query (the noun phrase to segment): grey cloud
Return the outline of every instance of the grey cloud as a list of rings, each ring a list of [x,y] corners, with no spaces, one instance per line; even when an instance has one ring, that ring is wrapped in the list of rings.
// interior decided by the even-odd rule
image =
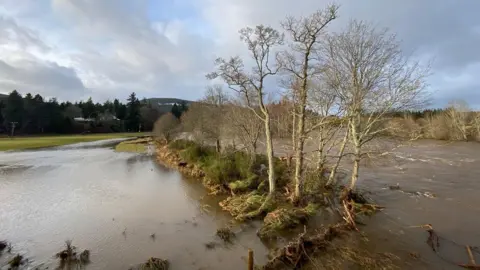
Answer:
[[[50,49],[44,42],[40,40],[37,33],[27,28],[22,27],[17,24],[17,22],[10,18],[0,17],[0,44],[8,44],[13,43],[19,45],[22,49],[35,48],[45,52]]]
[[[0,60],[0,91],[5,93],[16,89],[22,93],[40,93],[43,95],[57,97],[61,99],[70,99],[84,94],[85,88],[73,69],[59,66],[55,63],[42,63],[35,61],[26,61],[18,63],[15,66]]]
[[[180,21],[174,21],[169,33],[163,32],[166,28],[153,25],[148,16],[148,0],[53,0],[49,6],[51,25],[55,20],[55,29],[39,29],[37,33],[24,26],[35,20],[25,16],[16,17],[18,21],[7,18],[0,18],[0,45],[15,44],[26,49],[55,48],[48,53],[56,56],[49,62],[30,55],[26,60],[37,61],[35,73],[1,55],[0,69],[13,69],[12,74],[25,74],[12,77],[31,85],[30,80],[46,84],[45,89],[57,89],[55,95],[61,96],[63,89],[81,89],[69,92],[105,98],[123,96],[132,91],[139,92],[140,96],[180,96],[194,99],[201,96],[205,83],[204,74],[212,70],[212,63],[215,56],[243,55],[238,40],[238,28],[262,23],[279,27],[277,23],[287,15],[299,16],[308,14],[331,2],[326,0],[305,0],[293,2],[289,0],[180,0],[197,8],[216,32],[208,34],[209,38],[199,36]],[[480,62],[480,55],[477,48],[480,43],[480,20],[476,14],[480,7],[480,1],[431,0],[413,1],[341,0],[340,18],[334,22],[329,30],[338,31],[352,18],[366,20],[380,27],[389,27],[403,41],[402,45],[406,53],[414,52],[415,56],[423,59],[433,57],[432,76],[429,81],[434,92],[435,104],[443,106],[447,99],[462,98],[473,104],[478,104],[480,99],[477,89],[479,85],[469,78],[478,74],[478,68],[471,68]],[[46,42],[51,33],[61,33],[60,38],[73,48],[67,48]],[[33,9],[45,8],[37,4],[29,10],[24,4],[22,14],[34,14]],[[19,1],[7,0],[10,4],[5,8],[13,10]],[[65,57],[68,68],[53,62]],[[14,79],[0,75],[4,84]],[[62,79],[58,82],[42,80],[47,77],[55,80],[56,76]],[[172,35],[178,38],[173,41],[169,39]],[[46,20],[40,15],[37,20]]]
[[[330,26],[330,31],[340,31],[350,19],[365,20],[380,28],[389,28],[402,42],[402,47],[406,53],[422,60],[432,58],[432,72],[440,76],[433,76],[429,81],[434,91],[434,106],[444,105],[444,100],[458,96],[472,103],[479,103],[478,95],[475,86],[453,85],[446,87],[440,77],[448,75],[461,78],[468,74],[474,74],[470,66],[480,62],[480,54],[477,49],[480,42],[480,19],[477,14],[480,9],[480,1],[430,0],[417,1],[413,0],[398,1],[354,0],[335,1],[340,4],[339,18]],[[307,15],[316,9],[325,7],[330,1],[306,0],[293,2],[289,0],[266,0],[262,1],[246,0],[233,0],[229,1],[215,0],[204,0],[204,14],[219,31],[235,33],[236,28],[261,23],[273,25],[278,27],[278,22],[288,15],[298,16]],[[215,7],[229,7],[233,9],[231,14],[235,14],[235,8],[243,16],[243,20],[233,19],[230,25],[222,17],[215,17]]]
[[[209,52],[214,43],[197,35],[190,34],[187,27],[177,29],[178,40],[172,41],[168,39],[165,33],[161,33],[149,22],[144,1],[136,2],[132,5],[132,1],[123,1],[123,6],[116,1],[74,1],[63,0],[56,2],[55,8],[58,13],[64,12],[73,15],[72,23],[77,21],[76,17],[81,17],[80,24],[76,24],[74,36],[88,37],[86,42],[93,43],[102,40],[104,44],[95,48],[89,47],[89,51],[81,50],[72,56],[72,60],[77,64],[78,68],[93,74],[101,74],[103,78],[97,78],[110,84],[107,88],[126,89],[121,91],[135,91],[156,96],[178,95],[180,93],[189,93],[196,99],[199,95],[195,89],[202,88],[205,83],[204,74],[210,71],[213,62]],[[92,29],[92,26],[99,26],[101,29]],[[93,88],[102,87],[93,83]],[[108,33],[108,37],[104,38],[105,33]]]

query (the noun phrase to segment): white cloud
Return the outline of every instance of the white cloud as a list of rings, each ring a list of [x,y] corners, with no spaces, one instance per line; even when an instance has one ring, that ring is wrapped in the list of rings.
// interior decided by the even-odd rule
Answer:
[[[4,71],[0,76],[0,91],[7,92],[15,88],[24,93],[38,91],[42,94],[74,99],[90,96],[101,99],[114,98],[126,98],[129,92],[136,91],[140,96],[157,97],[169,96],[195,99],[200,97],[207,82],[203,76],[212,70],[215,56],[245,55],[245,50],[238,37],[238,29],[262,23],[278,27],[278,22],[287,15],[306,15],[331,2],[324,0],[304,0],[300,1],[282,0],[175,0],[176,9],[188,8],[189,12],[172,14],[167,18],[156,18],[150,9],[154,1],[156,8],[163,7],[161,0],[78,0],[24,1],[2,0],[0,4],[0,49],[0,69]],[[435,57],[430,85],[436,90],[436,104],[443,104],[446,99],[454,97],[466,99],[473,104],[480,102],[471,98],[478,98],[477,84],[473,79],[479,70],[480,55],[475,45],[480,43],[480,20],[475,13],[480,7],[480,2],[473,1],[465,2],[446,0],[440,2],[432,0],[418,1],[411,0],[401,1],[345,0],[341,1],[340,18],[331,25],[331,30],[338,31],[351,18],[368,20],[381,27],[388,27],[399,35],[406,53],[414,52],[418,58]]]

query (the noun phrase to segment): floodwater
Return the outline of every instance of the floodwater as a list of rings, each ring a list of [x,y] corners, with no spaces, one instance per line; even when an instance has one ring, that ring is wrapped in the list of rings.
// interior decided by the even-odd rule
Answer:
[[[221,211],[197,181],[182,178],[178,173],[158,166],[150,156],[115,152],[109,147],[114,142],[81,144],[37,151],[8,152],[0,153],[0,238],[12,242],[15,251],[25,255],[32,260],[31,266],[57,266],[53,255],[62,249],[65,240],[72,239],[78,249],[90,249],[92,262],[86,269],[126,269],[153,256],[168,259],[173,269],[244,269],[248,247],[254,249],[256,262],[263,264],[266,260],[267,249],[255,235],[255,226],[235,227],[237,238],[232,245],[220,246],[212,250],[207,250],[204,244],[213,241],[221,243],[214,235],[217,228],[223,227],[231,220],[227,213]],[[360,226],[370,239],[363,248],[377,252],[391,252],[399,256],[401,269],[460,269],[456,264],[469,262],[464,245],[480,246],[480,143],[451,143],[423,140],[404,145],[361,169],[358,187],[371,191],[370,195],[379,205],[387,207],[381,212],[365,220],[366,226]],[[418,225],[431,224],[440,238],[438,253],[433,252],[426,242],[428,233]],[[398,184],[401,188],[393,190],[388,187]],[[473,252],[480,261],[480,255],[474,248]]]
[[[380,205],[386,206],[382,213],[374,216],[364,228],[371,239],[371,248],[379,252],[390,251],[400,256],[405,264],[404,269],[460,269],[457,264],[469,264],[465,245],[480,247],[480,144],[475,142],[450,142],[423,140],[406,145],[395,150],[388,156],[392,159],[386,163],[369,166],[362,171],[359,186],[372,192],[371,197]],[[438,235],[440,246],[436,254],[426,243],[428,235],[425,229],[413,227],[430,223]],[[480,258],[480,250],[476,249],[472,251],[478,262]],[[392,190],[387,187],[398,184],[401,190]]]
[[[358,226],[367,234],[369,241],[362,248],[375,252],[390,252],[398,256],[401,269],[460,269],[457,264],[469,264],[469,258],[466,251],[466,245],[474,247],[473,252],[477,262],[480,263],[480,142],[450,142],[431,140],[422,140],[407,142],[381,139],[373,144],[371,148],[384,154],[361,165],[357,188],[369,192],[368,196],[385,209],[368,219],[364,220],[367,226]],[[435,253],[426,242],[429,236],[426,230],[417,226],[431,224],[438,236],[440,246]],[[291,149],[289,140],[276,140],[275,144],[276,154],[283,157]],[[342,162],[340,175],[345,183],[349,182],[351,163],[346,157]],[[312,156],[307,156],[307,162],[316,160],[316,143],[308,140],[304,150]],[[400,189],[389,189],[398,184]],[[331,155],[335,155],[337,150],[333,149]]]
[[[51,269],[58,265],[54,255],[64,248],[65,241],[70,239],[79,250],[89,249],[91,262],[86,269],[127,269],[152,257],[168,259],[172,269],[244,269],[246,264],[244,257],[248,254],[248,248],[255,250],[255,258],[260,264],[266,261],[267,249],[256,236],[254,227],[234,227],[237,237],[232,245],[220,245],[211,251],[204,246],[209,242],[222,243],[215,235],[216,229],[227,225],[230,220],[227,214],[219,210],[216,202],[207,197],[204,189],[199,182],[182,178],[179,173],[157,165],[151,156],[127,153],[116,153],[110,146],[116,142],[108,141],[74,145],[34,151],[0,152],[0,240],[7,240],[13,244],[13,252],[25,255],[32,262],[26,267],[33,269],[38,266]],[[6,254],[0,260],[0,269],[6,268]]]

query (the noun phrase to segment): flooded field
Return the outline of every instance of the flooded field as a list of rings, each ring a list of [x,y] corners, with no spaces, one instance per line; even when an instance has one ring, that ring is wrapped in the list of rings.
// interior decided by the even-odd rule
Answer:
[[[178,173],[159,166],[149,156],[114,152],[110,147],[114,142],[97,142],[33,151],[0,153],[0,238],[12,242],[15,252],[23,254],[32,261],[31,266],[53,267],[57,265],[54,254],[63,248],[65,240],[71,239],[78,249],[90,249],[92,262],[86,269],[126,269],[153,256],[170,260],[172,269],[245,269],[245,258],[248,248],[254,249],[257,263],[266,262],[267,247],[255,236],[256,227],[236,227],[237,237],[233,245],[207,249],[205,244],[213,241],[221,243],[215,236],[215,231],[229,222],[231,218],[217,207],[217,202],[208,197],[199,182],[182,178]],[[419,141],[396,149],[385,158],[361,169],[360,187],[371,191],[370,195],[378,204],[387,207],[384,211],[366,220],[367,226],[361,226],[371,240],[364,247],[370,251],[392,252],[400,257],[402,269],[460,269],[455,264],[468,262],[465,245],[480,246],[480,200],[478,191],[480,187],[480,143],[449,143],[437,141]],[[426,243],[427,235],[425,229],[413,227],[430,223],[441,238],[439,251],[436,255]],[[389,189],[398,183],[400,189]],[[0,267],[6,262],[0,258]]]
[[[177,172],[167,170],[157,165],[150,156],[115,152],[107,145],[97,142],[56,148],[49,150],[0,153],[0,238],[13,243],[13,252],[23,254],[33,262],[28,266],[32,268],[37,266],[53,268],[58,265],[54,255],[63,248],[66,240],[71,239],[79,249],[89,249],[91,262],[86,269],[126,269],[153,256],[170,260],[171,269],[244,269],[246,264],[242,256],[246,256],[248,248],[254,248],[258,262],[265,262],[267,250],[255,234],[255,228],[236,228],[237,234],[234,244],[226,247],[221,245],[209,251],[204,244],[214,241],[222,243],[215,235],[215,231],[229,222],[230,218],[216,207],[216,202],[209,201],[200,183],[182,178]],[[0,258],[0,267],[6,263],[6,255]]]
[[[387,207],[382,213],[374,216],[365,229],[371,238],[374,247],[377,251],[388,250],[398,254],[406,260],[410,260],[418,254],[420,258],[412,260],[417,269],[461,269],[456,264],[469,262],[465,246],[480,247],[480,180],[480,144],[473,142],[459,142],[451,143],[439,141],[424,141],[416,142],[397,149],[389,156],[394,159],[389,162],[389,166],[375,166],[364,170],[360,182],[360,186],[372,191],[371,197],[379,204]],[[428,234],[424,229],[411,227],[430,223],[440,238],[438,251],[436,255],[426,243]],[[398,184],[402,189],[393,191],[387,187]],[[480,251],[477,247],[473,252],[478,261],[480,257]]]

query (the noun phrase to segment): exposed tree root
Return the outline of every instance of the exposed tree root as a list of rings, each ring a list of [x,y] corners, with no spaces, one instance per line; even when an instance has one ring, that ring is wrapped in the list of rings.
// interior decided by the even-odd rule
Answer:
[[[309,255],[321,251],[325,251],[332,240],[348,231],[350,228],[348,224],[341,223],[329,227],[323,230],[322,232],[312,236],[306,236],[306,231],[299,235],[296,240],[291,242],[280,250],[278,255],[271,259],[263,268],[264,270],[289,269],[298,269],[307,262],[309,261]]]

